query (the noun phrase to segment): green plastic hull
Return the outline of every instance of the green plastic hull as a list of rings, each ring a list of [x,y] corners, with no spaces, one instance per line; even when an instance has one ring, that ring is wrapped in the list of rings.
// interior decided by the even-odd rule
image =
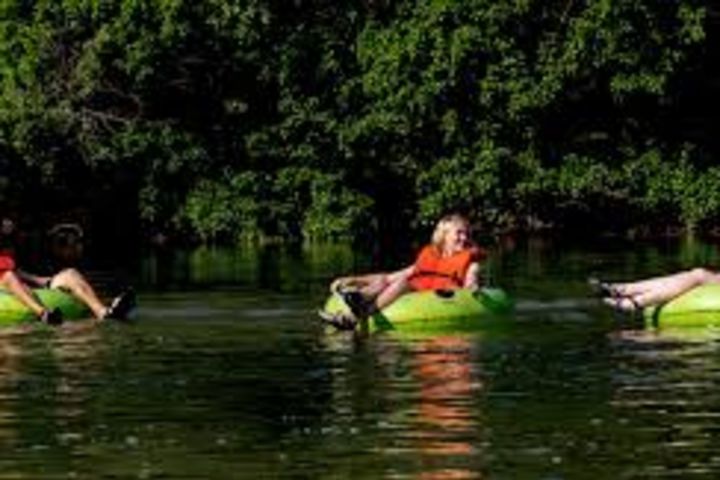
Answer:
[[[91,316],[87,307],[78,300],[67,293],[57,289],[38,289],[33,290],[40,300],[42,304],[49,308],[58,308],[62,311],[63,319],[70,320],[88,318]],[[39,321],[37,316],[15,297],[6,291],[0,289],[0,326],[8,326]]]
[[[372,316],[361,328],[366,328],[371,332],[395,330],[408,333],[438,333],[471,332],[482,330],[499,324],[494,320],[500,320],[513,310],[513,302],[505,292],[499,289],[486,288],[475,292],[465,289],[441,292],[431,291],[413,292],[405,294],[380,312]],[[348,308],[339,296],[331,295],[326,301],[324,309],[328,313],[348,312]]]
[[[645,309],[644,314],[646,323],[653,326],[720,326],[720,285],[714,284],[697,287],[662,305]]]

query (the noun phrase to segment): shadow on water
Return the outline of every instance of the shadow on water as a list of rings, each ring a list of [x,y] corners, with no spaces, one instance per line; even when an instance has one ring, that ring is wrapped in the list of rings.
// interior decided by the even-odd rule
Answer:
[[[492,254],[492,278],[518,298],[517,311],[504,328],[467,335],[452,334],[406,339],[391,335],[360,337],[324,330],[313,314],[326,295],[328,281],[338,274],[373,270],[373,259],[347,247],[291,249],[167,251],[144,257],[136,274],[140,304],[136,323],[95,326],[80,323],[57,330],[34,329],[6,332],[0,338],[0,473],[1,478],[416,478],[420,479],[505,478],[520,479],[717,478],[720,462],[716,456],[720,334],[710,329],[672,331],[641,329],[619,322],[588,295],[585,279],[590,271],[612,279],[638,278],[718,260],[715,249],[685,245],[641,246],[632,251],[606,243],[594,250],[532,240]]]

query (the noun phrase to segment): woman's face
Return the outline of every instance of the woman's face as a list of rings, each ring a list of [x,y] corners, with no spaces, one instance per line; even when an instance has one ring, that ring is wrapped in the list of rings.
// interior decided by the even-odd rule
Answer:
[[[465,249],[469,241],[469,229],[467,224],[461,223],[454,223],[450,225],[445,237],[444,250],[449,254],[453,254]]]

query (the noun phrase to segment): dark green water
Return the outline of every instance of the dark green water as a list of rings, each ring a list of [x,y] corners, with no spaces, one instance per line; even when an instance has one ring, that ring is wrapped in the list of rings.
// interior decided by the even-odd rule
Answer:
[[[692,266],[718,264],[716,249],[698,244],[650,246],[634,245],[579,249],[551,243],[533,242],[512,247],[493,258],[491,277],[518,298],[518,313],[506,330],[463,336],[402,340],[385,336],[362,339],[322,330],[313,313],[324,297],[327,283],[333,275],[368,268],[372,261],[341,247],[293,250],[169,252],[143,259],[134,273],[140,293],[136,323],[98,327],[80,324],[59,329],[7,332],[0,337],[0,479],[118,478],[199,479],[264,478],[573,479],[720,478],[720,342],[720,334],[710,330],[654,331],[619,322],[587,296],[584,279],[592,271],[613,279],[636,278]]]

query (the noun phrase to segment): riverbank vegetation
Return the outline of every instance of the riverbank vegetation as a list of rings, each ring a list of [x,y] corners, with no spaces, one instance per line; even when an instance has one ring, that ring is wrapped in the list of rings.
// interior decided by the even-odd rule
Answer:
[[[319,0],[113,0],[0,0],[0,199],[6,207],[29,217],[79,209],[94,219],[140,232],[180,233],[203,241],[231,241],[275,238],[334,239],[427,224],[447,210],[461,210],[501,230],[551,228],[626,230],[639,227],[712,228],[720,212],[720,166],[709,95],[720,77],[714,70],[710,24],[718,14],[699,0],[598,0],[553,2],[529,0],[350,0],[346,2]]]

